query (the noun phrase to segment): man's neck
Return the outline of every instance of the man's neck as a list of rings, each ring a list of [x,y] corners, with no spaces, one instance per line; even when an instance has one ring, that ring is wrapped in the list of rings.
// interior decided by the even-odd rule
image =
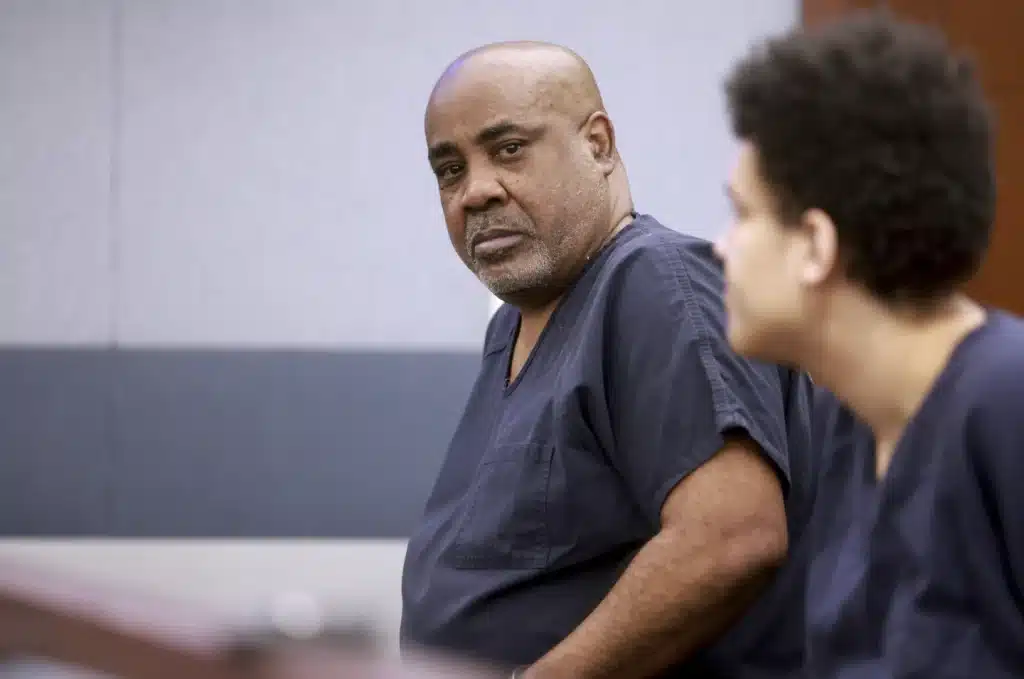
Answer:
[[[872,429],[878,446],[878,474],[884,475],[897,444],[907,424],[916,414],[961,341],[972,331],[984,323],[985,311],[971,300],[958,296],[928,315],[892,311],[872,302],[843,302],[845,318],[835,318],[823,329],[812,360],[806,362],[815,380],[832,391]]]
[[[542,308],[520,309],[520,321],[517,338],[519,344],[530,349],[535,346],[543,330],[561,299],[556,299]]]

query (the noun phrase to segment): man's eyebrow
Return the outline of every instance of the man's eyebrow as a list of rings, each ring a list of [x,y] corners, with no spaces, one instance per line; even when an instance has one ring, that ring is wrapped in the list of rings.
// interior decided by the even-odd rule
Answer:
[[[458,148],[454,143],[447,141],[432,145],[428,151],[428,159],[430,162],[434,162],[442,158],[458,155]]]
[[[479,145],[485,145],[493,142],[509,134],[520,134],[526,136],[533,137],[537,135],[540,130],[540,127],[529,127],[507,121],[502,121],[489,126],[480,131],[475,138],[475,142]]]
[[[541,135],[545,129],[541,126],[526,126],[508,121],[502,121],[486,127],[477,133],[473,140],[475,144],[481,146],[487,145],[509,134],[519,134],[532,139]],[[444,141],[431,146],[428,152],[428,158],[431,162],[435,162],[441,158],[458,155],[458,148],[453,142]]]

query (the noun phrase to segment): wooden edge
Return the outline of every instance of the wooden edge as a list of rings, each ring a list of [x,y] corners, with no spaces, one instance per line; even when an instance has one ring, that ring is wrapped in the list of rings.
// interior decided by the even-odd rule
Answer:
[[[476,663],[427,652],[410,653],[401,659],[380,651],[371,643],[338,641],[330,636],[306,641],[279,639],[272,634],[261,637],[206,612],[155,597],[67,576],[6,560],[0,561],[0,660],[5,654],[75,666],[121,679],[344,679],[497,679],[506,675]]]
[[[208,614],[153,597],[136,594],[61,575],[24,564],[5,560],[0,565],[0,652],[65,663],[111,674],[124,679],[179,679],[183,677],[198,679],[236,679],[239,675],[230,661],[229,649],[233,638],[232,628]]]

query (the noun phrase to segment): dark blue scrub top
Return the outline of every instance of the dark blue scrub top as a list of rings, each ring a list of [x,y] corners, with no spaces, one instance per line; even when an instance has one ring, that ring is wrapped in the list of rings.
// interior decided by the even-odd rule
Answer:
[[[587,267],[555,311],[516,381],[505,385],[519,314],[508,305],[499,310],[488,327],[481,370],[419,526],[409,543],[403,578],[402,643],[458,652],[509,666],[531,664],[568,635],[605,596],[639,548],[659,530],[661,505],[673,487],[717,452],[727,431],[743,431],[759,443],[786,490],[791,542],[796,555],[813,498],[817,454],[812,450],[809,401],[812,388],[807,378],[781,368],[742,361],[726,346],[721,273],[709,243],[672,231],[646,215],[637,217]],[[804,560],[794,557],[770,591],[722,641],[666,676],[788,677],[802,666]]]
[[[1024,322],[1000,312],[990,312],[988,322],[961,342],[901,439],[883,481],[875,481],[875,445],[870,430],[845,411],[836,411],[832,425],[832,457],[823,477],[810,541],[816,544],[808,589],[809,676],[817,679],[890,677],[894,679],[995,679],[1024,676],[1024,366]]]

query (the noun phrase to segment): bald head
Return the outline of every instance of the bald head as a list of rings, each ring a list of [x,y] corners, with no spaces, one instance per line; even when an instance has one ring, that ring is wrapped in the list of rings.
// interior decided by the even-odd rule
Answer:
[[[460,56],[447,68],[434,86],[428,106],[428,118],[431,105],[437,98],[458,91],[459,87],[481,80],[488,81],[516,93],[538,108],[562,113],[572,119],[584,120],[594,112],[604,110],[604,104],[595,78],[588,64],[576,53],[565,47],[544,42],[519,41],[495,43],[476,48]]]
[[[632,208],[618,162],[613,129],[593,75],[585,61],[569,49],[545,43],[511,42],[487,45],[465,53],[448,66],[433,88],[424,118],[428,155],[438,182],[450,238],[460,257],[497,296],[522,308],[547,304],[572,283],[582,266]]]

